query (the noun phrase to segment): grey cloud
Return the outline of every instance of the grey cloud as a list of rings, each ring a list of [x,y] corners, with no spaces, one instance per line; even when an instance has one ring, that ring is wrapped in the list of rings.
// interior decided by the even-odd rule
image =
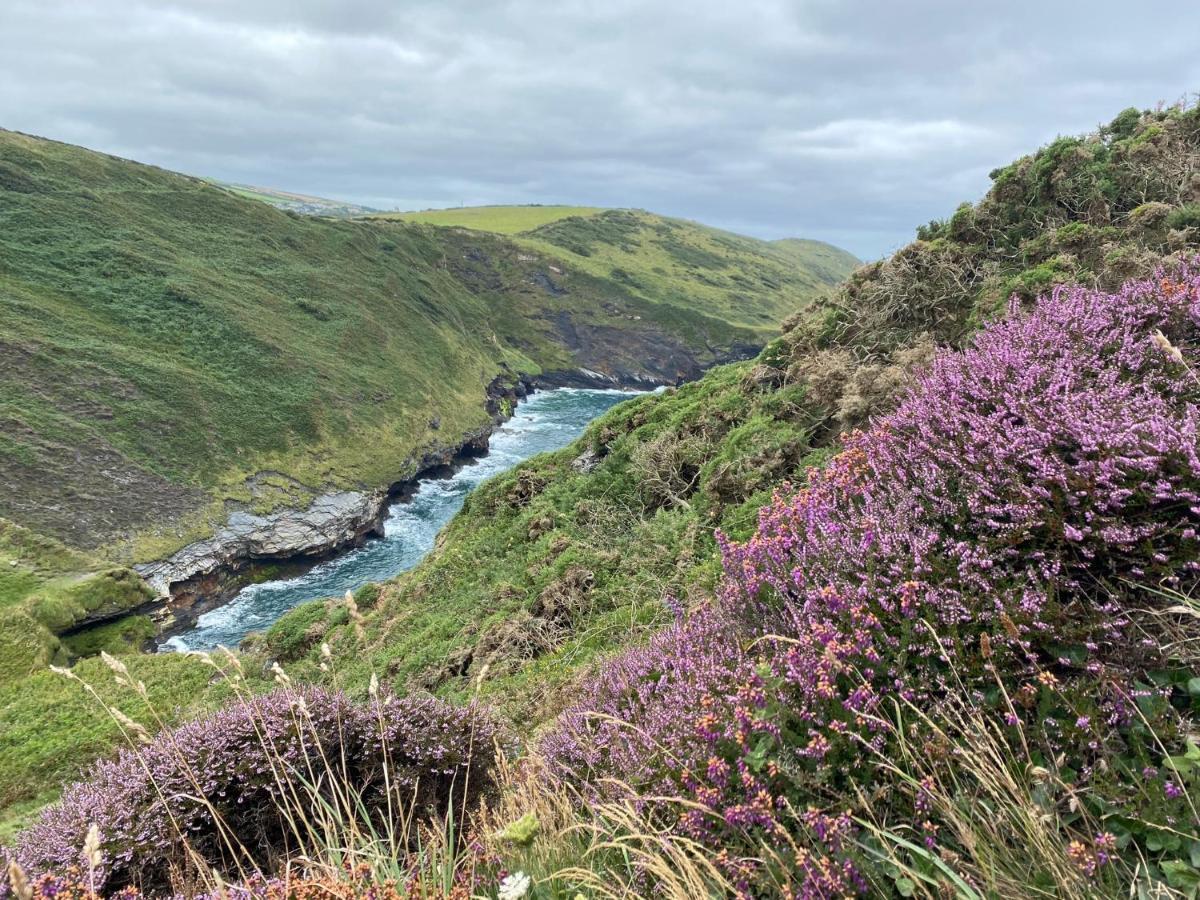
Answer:
[[[869,258],[907,241],[916,225],[986,191],[988,171],[1060,134],[1089,130],[1127,106],[1171,101],[1200,86],[1200,9],[1189,3],[1045,2],[974,3],[729,0],[415,0],[195,0],[188,2],[5,0],[0,9],[0,124],[197,174],[401,208],[489,202],[557,202],[644,207],[766,237],[801,235],[828,239]]]

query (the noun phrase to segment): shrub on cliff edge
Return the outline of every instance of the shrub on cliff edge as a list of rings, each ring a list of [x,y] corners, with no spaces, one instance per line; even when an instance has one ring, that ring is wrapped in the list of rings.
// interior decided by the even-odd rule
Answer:
[[[497,728],[477,706],[454,707],[432,698],[373,695],[368,704],[357,704],[338,691],[287,688],[263,696],[243,698],[218,713],[149,738],[141,728],[125,719],[126,734],[141,744],[98,766],[89,779],[66,789],[63,798],[19,836],[10,853],[31,876],[77,871],[89,864],[82,852],[89,829],[95,826],[99,841],[91,879],[94,889],[108,894],[133,885],[148,893],[163,892],[189,879],[205,881],[213,870],[233,878],[269,871],[289,857],[307,854],[316,859],[328,841],[347,841],[356,833],[382,836],[403,852],[421,824],[459,816],[492,790]],[[8,896],[8,885],[0,885],[0,898]]]
[[[1144,874],[1182,884],[1195,875],[1200,752],[1186,738],[1200,701],[1193,592],[1200,566],[1200,382],[1192,365],[1200,329],[1200,274],[1187,269],[1107,293],[1063,288],[982,332],[965,352],[943,353],[893,414],[846,440],[844,451],[800,489],[780,489],[746,544],[722,543],[726,576],[721,605],[679,622],[645,647],[625,653],[597,675],[543,746],[561,775],[602,795],[634,793],[681,837],[700,841],[743,891],[819,896],[857,892],[891,878],[908,891],[915,876],[986,893],[1016,886],[1050,895],[1084,897],[1114,884],[1113,859],[1141,860]],[[983,847],[961,829],[964,819],[1010,829]],[[991,795],[1005,778],[1014,784],[1010,807],[998,807]],[[994,759],[964,735],[988,735]],[[953,793],[974,810],[965,817],[945,799]]]

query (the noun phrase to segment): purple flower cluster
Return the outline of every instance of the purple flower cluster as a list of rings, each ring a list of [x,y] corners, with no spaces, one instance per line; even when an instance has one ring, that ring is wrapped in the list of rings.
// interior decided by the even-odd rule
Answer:
[[[745,891],[783,883],[794,896],[825,896],[863,888],[856,870],[843,859],[846,833],[814,826],[818,798],[839,796],[839,785],[870,783],[872,760],[887,752],[903,703],[927,711],[956,690],[980,699],[1001,679],[1012,683],[1014,701],[997,717],[1011,724],[1070,679],[1086,685],[1086,701],[1041,724],[1056,749],[1099,748],[1096,734],[1125,726],[1133,715],[1132,675],[1152,665],[1158,647],[1132,636],[1130,610],[1146,602],[1137,584],[1190,587],[1200,567],[1200,383],[1189,363],[1200,332],[1200,274],[1186,269],[1124,286],[1115,294],[1066,287],[982,331],[965,351],[942,353],[891,414],[846,439],[844,450],[799,491],[785,486],[761,513],[756,534],[742,545],[721,540],[726,575],[719,604],[669,628],[646,646],[623,654],[595,676],[543,746],[557,772],[603,793],[613,778],[644,796],[680,795],[695,805],[659,809],[680,831],[730,853],[767,843],[784,855],[802,838],[788,877],[769,870],[736,873]]]
[[[149,893],[169,888],[172,866],[188,871],[181,837],[207,863],[225,873],[268,868],[297,838],[282,809],[313,811],[319,797],[330,797],[349,786],[357,810],[381,817],[388,808],[417,820],[444,816],[450,804],[472,803],[492,786],[497,729],[488,716],[476,706],[455,707],[432,698],[381,697],[361,706],[337,691],[287,689],[238,703],[155,737],[151,745],[99,764],[90,778],[65,790],[64,797],[21,834],[10,852],[32,876],[80,868],[86,833],[94,823],[100,834],[101,863],[95,870],[96,887],[110,893],[131,884]]]

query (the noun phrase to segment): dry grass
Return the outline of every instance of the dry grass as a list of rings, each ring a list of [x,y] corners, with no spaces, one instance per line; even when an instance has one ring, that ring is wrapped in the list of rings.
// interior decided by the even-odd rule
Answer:
[[[554,896],[582,896],[618,900],[647,896],[648,891],[667,900],[691,900],[732,895],[734,888],[715,865],[707,848],[667,830],[630,800],[598,802],[578,795],[549,776],[535,758],[526,758],[517,769],[507,769],[502,777],[505,788],[499,801],[481,815],[494,853],[519,863],[524,871],[541,874],[538,880]],[[525,846],[516,846],[504,835],[511,822],[536,820],[537,832]],[[693,806],[680,799],[650,798],[655,801]],[[633,798],[633,790],[616,791]]]

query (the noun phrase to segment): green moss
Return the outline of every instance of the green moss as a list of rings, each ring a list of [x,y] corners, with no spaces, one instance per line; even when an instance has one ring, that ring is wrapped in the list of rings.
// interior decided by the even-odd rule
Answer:
[[[97,656],[103,651],[115,655],[141,652],[158,633],[158,628],[147,615],[129,616],[62,637],[61,642],[69,654],[75,658]]]
[[[15,682],[51,663],[64,664],[70,655],[83,655],[80,649],[66,648],[57,635],[70,630],[90,619],[110,618],[134,609],[153,597],[151,592],[131,569],[103,566],[102,562],[0,518],[0,684]],[[87,647],[87,642],[76,641],[77,648]]]
[[[381,592],[381,585],[377,583],[369,583],[364,585],[354,592],[355,600],[360,609],[371,609],[377,602]]]
[[[1035,297],[1056,285],[1072,281],[1075,273],[1068,260],[1061,257],[1055,257],[1038,265],[1025,270],[1007,281],[1006,294],[1016,294],[1029,298]]]

